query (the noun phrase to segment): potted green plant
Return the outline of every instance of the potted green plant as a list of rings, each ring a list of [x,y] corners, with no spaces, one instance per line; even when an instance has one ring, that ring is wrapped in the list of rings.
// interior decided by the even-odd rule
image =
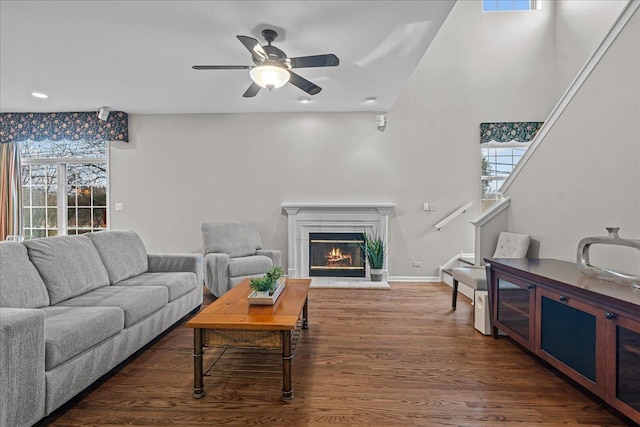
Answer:
[[[363,232],[363,243],[361,246],[363,250],[370,268],[370,276],[372,281],[382,281],[382,273],[386,254],[387,244],[379,236],[370,234],[369,232]]]
[[[256,296],[269,296],[273,294],[283,276],[283,272],[282,267],[278,266],[273,266],[266,272],[265,276],[259,278],[255,278],[250,280],[250,287],[256,292]]]

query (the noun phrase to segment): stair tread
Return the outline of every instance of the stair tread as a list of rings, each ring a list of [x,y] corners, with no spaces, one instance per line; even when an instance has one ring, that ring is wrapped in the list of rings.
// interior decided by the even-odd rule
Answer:
[[[464,263],[471,265],[475,265],[475,258],[473,257],[459,257],[458,260]]]

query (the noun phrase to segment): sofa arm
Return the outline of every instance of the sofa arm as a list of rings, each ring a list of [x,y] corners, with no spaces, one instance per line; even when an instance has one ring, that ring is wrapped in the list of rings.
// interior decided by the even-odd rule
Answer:
[[[194,254],[181,253],[172,254],[148,254],[148,272],[192,272],[196,274],[197,282],[198,284],[202,284],[203,277],[202,276],[202,255],[193,253]]]
[[[228,254],[218,253],[209,253],[204,256],[204,282],[207,287],[216,297],[220,297],[229,290],[229,280],[228,276],[229,258]]]
[[[0,308],[0,391],[0,426],[30,426],[45,416],[45,366],[44,311],[35,309]]]
[[[279,250],[271,250],[261,249],[256,251],[256,255],[263,255],[269,257],[272,261],[274,266],[281,266],[281,251]]]

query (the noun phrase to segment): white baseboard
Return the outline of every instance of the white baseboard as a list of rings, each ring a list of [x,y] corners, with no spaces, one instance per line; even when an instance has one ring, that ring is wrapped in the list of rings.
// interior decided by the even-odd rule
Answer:
[[[436,276],[388,276],[388,282],[411,282],[426,283],[441,282],[440,277]]]
[[[452,276],[451,276],[447,274],[444,274],[443,273],[441,282],[446,284],[451,287],[453,286],[453,281]]]
[[[474,303],[474,289],[471,287],[459,281],[458,286],[458,294],[462,294],[470,299],[472,306]]]

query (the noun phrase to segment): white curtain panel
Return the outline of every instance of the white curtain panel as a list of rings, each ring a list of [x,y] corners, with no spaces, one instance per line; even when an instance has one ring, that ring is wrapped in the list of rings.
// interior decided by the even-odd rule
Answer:
[[[18,236],[22,234],[23,227],[22,222],[22,195],[21,166],[19,148],[19,144],[12,142],[0,143],[0,241],[6,240],[7,236],[12,235]]]

